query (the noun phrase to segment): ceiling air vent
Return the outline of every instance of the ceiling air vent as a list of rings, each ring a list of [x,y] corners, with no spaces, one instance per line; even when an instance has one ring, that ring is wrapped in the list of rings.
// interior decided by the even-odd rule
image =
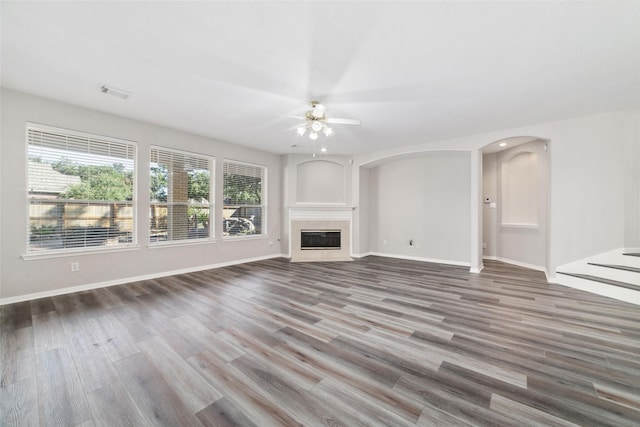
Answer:
[[[102,93],[108,94],[122,99],[126,99],[132,94],[131,92],[120,89],[119,89],[105,85],[102,85],[101,88]]]

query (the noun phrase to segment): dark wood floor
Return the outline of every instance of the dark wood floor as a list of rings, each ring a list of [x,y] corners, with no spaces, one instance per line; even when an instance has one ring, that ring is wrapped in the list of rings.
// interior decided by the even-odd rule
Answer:
[[[480,275],[469,274],[464,268],[373,257],[352,262],[305,264],[271,260],[2,306],[1,367],[1,425],[117,426],[121,425],[214,426],[326,425],[365,426],[549,425],[640,426],[640,307],[546,282],[540,273],[491,261]]]

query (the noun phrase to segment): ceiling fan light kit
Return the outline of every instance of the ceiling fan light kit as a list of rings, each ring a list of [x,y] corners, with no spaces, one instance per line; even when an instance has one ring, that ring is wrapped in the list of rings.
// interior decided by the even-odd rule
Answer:
[[[311,127],[312,131],[317,132],[318,132],[323,129],[323,125],[324,126],[319,120],[313,120],[311,123]]]
[[[297,127],[297,131],[300,136],[305,135],[308,128],[310,130],[309,137],[312,140],[316,140],[320,132],[324,133],[326,137],[333,135],[333,130],[328,126],[324,120],[316,119],[305,119],[306,121]]]
[[[327,137],[334,135],[334,132],[332,128],[328,126],[328,123],[344,124],[351,125],[359,125],[361,121],[354,119],[334,118],[330,119],[325,117],[325,112],[327,111],[327,107],[316,101],[312,101],[311,103],[312,110],[307,111],[304,117],[288,116],[289,117],[303,120],[303,122],[298,126],[296,128],[297,133],[303,137],[309,129],[309,138],[314,141],[318,139],[319,133],[322,132]]]

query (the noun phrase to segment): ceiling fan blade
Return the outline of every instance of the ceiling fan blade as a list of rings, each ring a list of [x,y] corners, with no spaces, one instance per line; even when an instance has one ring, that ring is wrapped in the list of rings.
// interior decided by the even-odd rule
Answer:
[[[360,125],[361,124],[360,120],[356,119],[340,118],[327,118],[326,121],[327,123],[334,124],[356,125]]]
[[[302,120],[306,120],[306,117],[302,116],[283,115],[278,116],[280,117],[293,119]]]

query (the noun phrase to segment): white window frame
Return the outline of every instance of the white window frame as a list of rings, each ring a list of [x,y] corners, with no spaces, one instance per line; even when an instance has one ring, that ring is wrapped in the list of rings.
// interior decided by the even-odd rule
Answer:
[[[150,172],[151,164],[154,163],[153,152],[155,150],[161,151],[167,153],[173,153],[187,157],[190,156],[206,161],[208,165],[209,177],[209,194],[208,198],[209,224],[207,236],[201,237],[178,239],[174,239],[163,241],[152,241],[151,228],[151,215],[148,222],[149,231],[149,248],[168,246],[175,246],[194,245],[215,242],[215,226],[216,222],[215,209],[215,173],[216,159],[214,156],[166,147],[160,146],[152,145],[149,150],[150,155],[149,174]],[[174,203],[171,199],[171,194],[169,191],[166,202],[155,202],[149,201],[149,207],[151,211],[152,206],[166,204],[167,205]],[[206,206],[201,204],[187,202],[186,207],[201,207]],[[149,188],[149,196],[152,190]]]
[[[138,146],[137,142],[129,140],[79,131],[26,121],[25,130],[25,161],[26,205],[26,232],[25,251],[21,257],[26,260],[82,255],[86,254],[128,251],[139,249],[137,223],[138,217],[137,204],[138,196],[137,187],[138,181],[137,177],[138,167]],[[32,200],[39,198],[31,197],[29,185],[30,159],[30,135],[31,131],[57,134],[73,138],[86,139],[89,145],[91,140],[117,144],[126,145],[132,152],[132,176],[133,184],[131,200],[121,201],[77,201],[73,199],[60,199],[60,203],[85,203],[89,205],[93,202],[121,202],[131,206],[131,241],[114,245],[85,246],[72,248],[66,247],[37,250],[32,247],[31,240],[31,210]],[[44,200],[41,196],[38,200]]]
[[[222,240],[227,241],[245,239],[250,239],[263,238],[267,237],[268,224],[267,205],[268,195],[267,191],[268,185],[268,166],[229,159],[224,159],[223,162],[222,205],[223,212],[227,205],[224,199],[224,174],[226,164],[234,164],[262,169],[261,194],[261,205],[241,205],[248,207],[259,207],[261,210],[261,220],[260,233],[249,234],[224,235],[224,214],[222,218],[223,224],[223,229]]]

